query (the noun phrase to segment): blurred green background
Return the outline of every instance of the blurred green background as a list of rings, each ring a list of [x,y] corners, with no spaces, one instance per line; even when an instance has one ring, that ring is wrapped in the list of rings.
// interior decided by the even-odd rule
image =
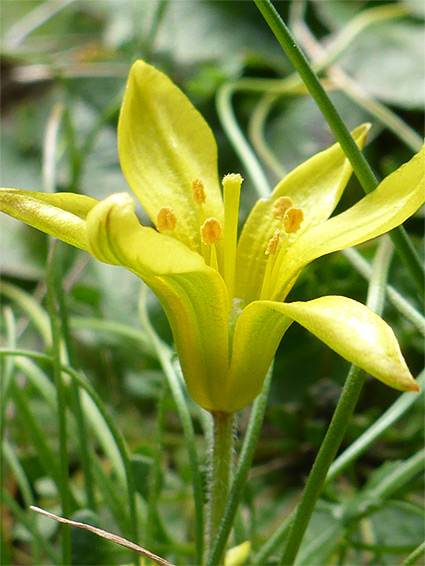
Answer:
[[[233,83],[232,114],[262,160],[270,188],[287,172],[334,140],[314,101],[300,89],[276,89],[277,82],[292,75],[291,65],[252,2],[244,1],[175,0],[1,1],[1,186],[44,191],[73,191],[99,198],[128,188],[119,166],[116,144],[116,124],[129,67],[136,58],[143,58],[167,73],[189,97],[210,123],[218,141],[220,174],[239,171],[244,177],[241,222],[256,199],[255,180],[226,133],[229,122],[217,108],[217,93]],[[335,54],[334,62],[321,73],[339,111],[350,129],[367,120],[373,124],[365,154],[381,179],[416,152],[423,132],[425,96],[423,2],[321,1],[315,2],[274,2],[310,58],[319,61],[323,50]],[[141,456],[140,491],[145,490],[143,463],[148,467],[155,450],[156,406],[163,389],[163,376],[156,358],[134,341],[100,330],[91,330],[81,322],[86,317],[140,328],[138,311],[140,280],[125,270],[95,262],[84,253],[62,245],[64,283],[72,326],[73,363],[85,372],[115,418],[134,454]],[[244,505],[245,533],[258,544],[268,538],[293,502],[307,475],[337,401],[349,365],[300,328],[292,326],[278,350],[269,407]],[[422,479],[417,476],[369,519],[370,538],[361,524],[345,534],[351,548],[347,555],[340,553],[340,564],[396,564],[424,538],[421,508]],[[337,506],[370,482],[377,481],[391,466],[417,452],[423,445],[423,404],[421,400],[327,491],[309,532],[310,541],[328,524],[333,523]],[[190,564],[190,524],[192,508],[188,463],[172,399],[167,395],[163,459],[163,497],[161,513],[168,530],[182,542],[175,555]],[[4,215],[1,219],[1,269],[3,282],[32,295],[43,304],[48,237]],[[343,294],[364,302],[368,284],[342,254],[336,254],[315,262],[300,279],[289,299],[309,299],[325,294]],[[27,475],[36,501],[53,502],[57,497],[15,405],[10,403],[3,432],[13,446]],[[397,398],[399,394],[370,379],[344,443],[352,442]],[[18,510],[6,504],[3,515],[5,564],[31,564],[31,537]],[[394,327],[411,371],[417,376],[423,366],[423,341],[413,324],[388,303],[383,316]],[[35,349],[44,347],[38,330],[19,302],[5,291],[2,306],[13,305],[19,347]],[[57,427],[42,396],[28,383],[24,391],[32,414],[54,450],[57,446]],[[421,302],[402,262],[395,256],[389,280],[417,309]],[[101,545],[89,563],[87,550],[74,557],[74,564],[124,563],[123,553]],[[169,326],[154,296],[149,296],[149,311],[159,336],[171,344]],[[22,493],[8,464],[2,482],[21,510],[23,506]],[[417,249],[422,250],[423,217],[419,213],[405,224]],[[342,208],[358,200],[363,192],[353,178],[341,203]],[[121,529],[102,501],[99,507],[103,527]],[[71,481],[81,483],[80,459],[71,453]],[[152,550],[170,552],[164,533],[156,532]],[[360,249],[366,260],[373,257],[376,241]],[[92,438],[92,447],[107,470],[107,458]],[[327,563],[334,554],[324,551],[316,555],[317,564]],[[197,422],[201,455],[204,449],[201,421]],[[44,523],[57,542],[56,524]],[[241,414],[242,431],[248,415]],[[140,218],[147,223],[146,215],[139,209]],[[17,372],[22,387],[27,381]],[[340,552],[336,541],[332,552]]]

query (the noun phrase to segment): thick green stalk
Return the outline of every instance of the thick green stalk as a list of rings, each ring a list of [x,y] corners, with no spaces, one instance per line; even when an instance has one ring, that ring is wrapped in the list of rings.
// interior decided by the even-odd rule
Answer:
[[[347,157],[365,193],[371,192],[378,186],[378,182],[369,164],[355,142],[325,90],[284,22],[274,7],[270,0],[253,0],[308,89],[315,100]],[[422,297],[425,291],[425,275],[424,268],[414,248],[402,227],[397,227],[390,234],[399,254],[405,263]]]
[[[234,414],[219,412],[212,413],[213,421],[213,447],[211,475],[208,506],[209,506],[208,529],[208,537],[209,545],[213,544],[217,536],[227,503],[231,486],[234,450],[234,425],[235,419]],[[216,564],[222,564],[222,556],[218,556]]]
[[[239,458],[226,509],[218,533],[207,562],[208,566],[216,564],[218,557],[222,555],[240,503],[242,498],[245,487],[262,426],[267,405],[268,396],[273,372],[273,364],[266,377],[262,391],[258,397],[254,402],[243,444]]]

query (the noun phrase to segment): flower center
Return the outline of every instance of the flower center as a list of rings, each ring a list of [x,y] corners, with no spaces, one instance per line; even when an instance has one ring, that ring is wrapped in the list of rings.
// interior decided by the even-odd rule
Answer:
[[[205,215],[203,209],[203,205],[207,197],[202,180],[196,179],[192,181],[192,192],[193,198],[199,209],[199,220],[201,228],[202,252],[205,261],[212,267],[221,272],[227,287],[229,299],[232,300],[234,287],[236,258],[237,238],[240,195],[243,178],[238,174],[228,174],[222,179],[223,189],[224,213],[224,228],[218,219],[214,218],[205,219]],[[217,258],[216,242],[223,239],[223,263],[219,266]]]

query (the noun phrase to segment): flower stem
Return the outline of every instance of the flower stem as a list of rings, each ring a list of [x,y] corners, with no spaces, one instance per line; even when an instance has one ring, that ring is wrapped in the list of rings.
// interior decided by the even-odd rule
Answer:
[[[207,566],[211,566],[217,563],[217,559],[222,553],[225,546],[243,495],[255,450],[258,442],[266,410],[273,370],[273,363],[269,370],[264,383],[263,390],[254,402],[235,473],[225,512],[216,538],[207,561]]]
[[[369,164],[355,142],[339,114],[303,53],[298,46],[291,33],[270,0],[253,0],[293,65],[299,74],[305,85],[315,100],[347,157],[365,193],[373,191],[379,184]],[[405,263],[407,268],[419,291],[423,295],[425,287],[424,269],[418,255],[404,229],[400,226],[391,231],[390,235],[399,254]]]
[[[209,530],[208,534],[209,544],[210,548],[216,539],[227,503],[229,494],[232,477],[232,468],[234,444],[234,426],[235,418],[234,414],[219,412],[212,413],[213,421],[213,447],[211,479],[209,498]],[[217,564],[221,564],[221,557],[218,557]]]

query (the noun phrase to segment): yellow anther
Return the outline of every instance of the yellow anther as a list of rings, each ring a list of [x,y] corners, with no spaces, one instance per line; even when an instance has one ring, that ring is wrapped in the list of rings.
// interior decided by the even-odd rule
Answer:
[[[192,181],[192,192],[194,201],[199,205],[205,204],[206,196],[204,184],[202,180],[198,178],[197,178]]]
[[[284,217],[287,210],[293,207],[293,203],[291,198],[286,196],[281,197],[277,198],[273,205],[273,214],[275,218],[282,220]]]
[[[304,218],[304,215],[302,209],[293,207],[286,211],[283,219],[284,229],[286,233],[294,233],[298,231]]]
[[[177,218],[174,211],[171,207],[163,206],[159,211],[157,215],[157,220],[156,225],[159,232],[170,231],[175,230],[177,223]]]
[[[280,241],[280,230],[276,230],[273,235],[271,239],[269,240],[266,251],[266,255],[274,255],[277,253],[277,249],[279,245]]]
[[[213,217],[206,219],[204,223],[201,227],[201,238],[203,243],[211,245],[222,239],[223,235],[223,229],[221,224],[219,220]]]

